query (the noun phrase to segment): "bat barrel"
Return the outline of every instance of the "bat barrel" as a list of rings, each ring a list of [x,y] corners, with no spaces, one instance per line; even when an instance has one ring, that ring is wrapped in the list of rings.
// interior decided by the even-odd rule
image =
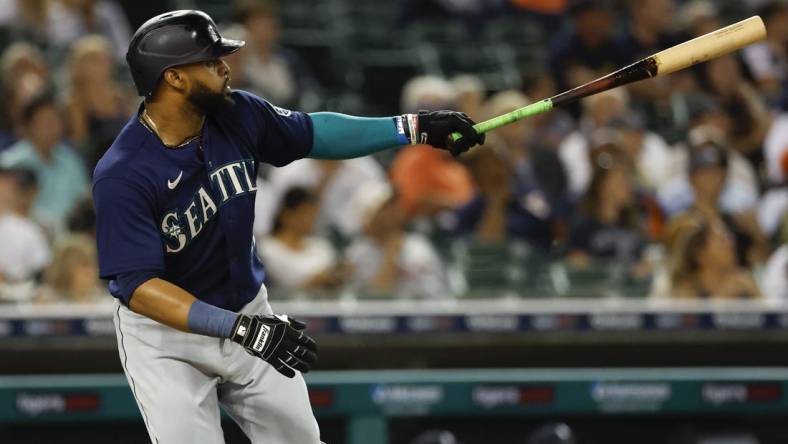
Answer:
[[[657,75],[667,74],[710,60],[739,49],[750,44],[766,38],[766,28],[760,16],[754,16],[659,52],[652,56],[657,63]]]

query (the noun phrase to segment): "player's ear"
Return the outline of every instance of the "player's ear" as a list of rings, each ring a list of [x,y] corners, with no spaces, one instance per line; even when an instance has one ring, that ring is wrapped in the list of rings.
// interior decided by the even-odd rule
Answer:
[[[179,91],[186,91],[187,85],[187,80],[184,72],[178,69],[174,68],[168,68],[163,74],[163,80],[169,85],[173,88]]]

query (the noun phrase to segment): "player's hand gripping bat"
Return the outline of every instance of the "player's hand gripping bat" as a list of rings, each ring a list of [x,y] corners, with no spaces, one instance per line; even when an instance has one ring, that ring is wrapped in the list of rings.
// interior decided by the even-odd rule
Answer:
[[[637,81],[668,74],[721,56],[766,38],[766,30],[763,22],[759,16],[754,16],[747,19],[698,37],[659,52],[602,77],[570,90],[472,126],[477,133],[482,134],[521,119],[548,111],[555,107],[570,104],[582,98]],[[462,134],[454,132],[451,136],[452,140],[456,141],[462,138]]]

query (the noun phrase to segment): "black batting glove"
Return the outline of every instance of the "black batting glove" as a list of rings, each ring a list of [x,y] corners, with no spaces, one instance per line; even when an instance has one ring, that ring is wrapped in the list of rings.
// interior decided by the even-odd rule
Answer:
[[[285,376],[291,378],[295,376],[295,369],[305,374],[317,360],[317,350],[315,341],[303,332],[306,326],[304,323],[286,315],[261,315],[251,316],[240,314],[233,327],[231,340],[243,346],[247,352],[264,360]]]
[[[464,113],[447,110],[439,111],[420,111],[415,115],[406,115],[402,117],[407,129],[406,135],[412,143],[426,143],[436,148],[448,150],[456,157],[475,145],[482,145],[485,140],[485,135],[476,133],[472,126],[476,123]],[[459,132],[463,137],[454,143],[450,137],[453,132]]]

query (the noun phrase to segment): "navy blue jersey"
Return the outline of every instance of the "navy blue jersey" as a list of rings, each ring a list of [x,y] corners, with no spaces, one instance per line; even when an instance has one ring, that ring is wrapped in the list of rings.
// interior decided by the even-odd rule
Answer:
[[[312,146],[313,135],[311,118],[305,114],[278,108],[247,92],[235,91],[231,94],[235,104],[218,114],[206,117],[200,137],[177,148],[166,147],[136,116],[129,121],[96,167],[92,184],[97,216],[97,239],[100,277],[112,280],[123,273],[150,272],[188,291],[199,299],[216,306],[236,311],[255,297],[264,279],[263,267],[256,254],[252,232],[258,161],[280,166],[307,156]],[[110,281],[110,291],[119,298],[119,293]]]

